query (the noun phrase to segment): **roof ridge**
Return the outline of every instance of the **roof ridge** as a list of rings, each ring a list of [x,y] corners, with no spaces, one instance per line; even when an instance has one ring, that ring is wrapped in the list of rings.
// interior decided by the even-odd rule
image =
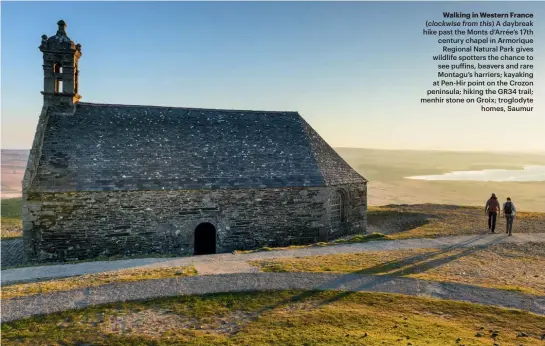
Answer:
[[[294,114],[301,115],[296,111],[285,111],[263,110],[257,110],[235,109],[207,108],[188,107],[168,106],[146,105],[117,104],[98,103],[84,102],[78,102],[79,105],[91,106],[106,107],[125,107],[129,108],[134,107],[158,108],[173,109],[181,109],[193,111],[218,111],[229,112],[262,113],[275,113],[290,114]]]
[[[310,126],[303,117],[300,117],[299,122],[299,126],[301,126],[302,132],[305,137],[306,137],[309,148],[311,152],[311,156],[313,159],[318,169],[320,177],[321,177],[323,184],[327,186],[328,185],[323,171],[317,156],[316,150],[314,150],[313,145],[313,140],[311,134],[308,129]]]
[[[323,145],[325,149],[331,150],[328,156],[330,159],[332,154],[336,160],[337,167],[339,163],[344,166],[342,169],[351,173],[362,179],[363,182],[369,182],[363,175],[358,172],[331,146],[325,140],[302,116],[300,120],[303,127],[303,132],[307,137],[312,150],[312,154],[319,169],[320,174],[326,185],[338,185],[333,182],[332,176],[328,173],[323,165],[325,161],[321,154],[324,154],[318,146]],[[340,183],[344,185],[344,182]]]

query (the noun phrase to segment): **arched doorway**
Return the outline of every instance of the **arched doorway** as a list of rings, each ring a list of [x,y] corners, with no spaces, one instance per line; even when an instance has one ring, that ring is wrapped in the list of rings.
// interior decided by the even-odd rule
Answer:
[[[195,230],[194,241],[194,255],[216,254],[216,230],[214,226],[210,223],[202,223],[197,226]]]

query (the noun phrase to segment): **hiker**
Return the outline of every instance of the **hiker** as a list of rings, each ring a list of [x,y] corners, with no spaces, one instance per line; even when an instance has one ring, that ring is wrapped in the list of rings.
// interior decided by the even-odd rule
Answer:
[[[514,218],[516,211],[515,207],[513,202],[512,202],[510,196],[509,198],[508,196],[506,201],[503,205],[503,213],[506,220],[506,235],[507,233],[509,237],[510,236],[512,235],[512,229]]]
[[[485,214],[488,214],[488,224],[489,230],[491,233],[495,233],[495,230],[497,215],[500,211],[500,205],[496,196],[493,192],[490,198],[486,203],[485,208]]]

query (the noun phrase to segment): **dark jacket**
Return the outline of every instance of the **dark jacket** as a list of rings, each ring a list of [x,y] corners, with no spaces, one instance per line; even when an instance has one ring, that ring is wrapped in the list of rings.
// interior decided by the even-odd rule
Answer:
[[[491,198],[486,202],[485,209],[486,211],[491,212],[500,212],[500,203],[499,203],[497,198]]]

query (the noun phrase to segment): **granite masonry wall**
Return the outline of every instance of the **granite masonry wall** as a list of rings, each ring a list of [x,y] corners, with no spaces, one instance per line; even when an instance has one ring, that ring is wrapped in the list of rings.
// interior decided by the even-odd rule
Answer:
[[[215,226],[217,233],[216,241],[218,253],[269,246],[282,246],[323,241],[344,235],[366,232],[366,184],[348,184],[340,186],[266,189],[244,189],[140,191],[69,192],[65,193],[29,193],[23,203],[23,217],[27,223],[25,229],[25,252],[29,261],[61,261],[93,258],[98,256],[160,254],[187,255],[193,254],[195,228],[202,223],[209,222]],[[341,188],[345,196],[345,223],[331,225],[327,200]]]

